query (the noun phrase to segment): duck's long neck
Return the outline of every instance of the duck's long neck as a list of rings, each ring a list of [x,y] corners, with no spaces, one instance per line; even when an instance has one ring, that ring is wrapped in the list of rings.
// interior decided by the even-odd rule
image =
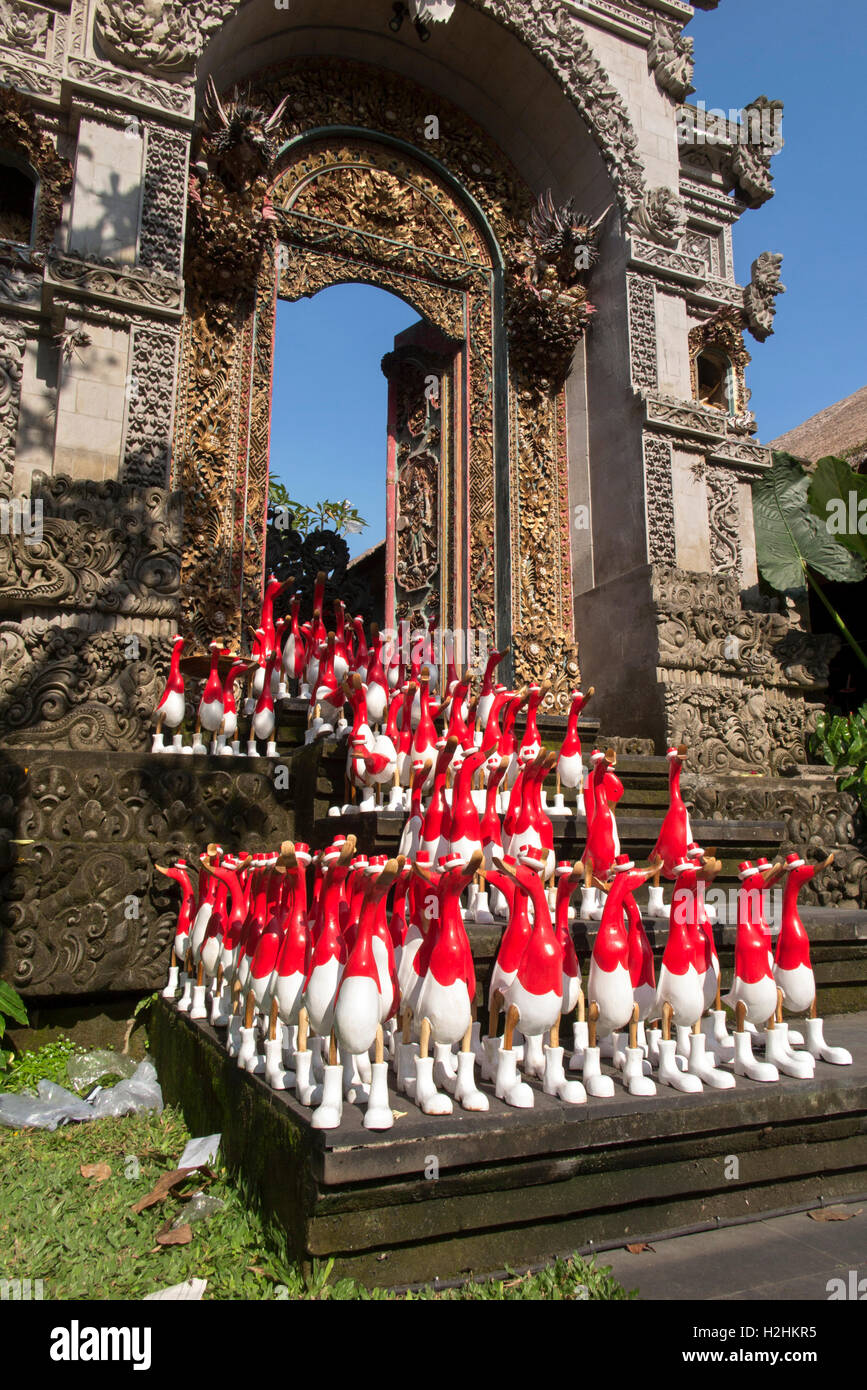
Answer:
[[[578,731],[578,721],[580,712],[583,707],[583,697],[575,696],[572,701],[568,718],[566,734],[561,749],[561,756],[568,756],[581,755],[581,743]]]
[[[171,656],[169,673],[166,685],[166,691],[183,693],[184,689],[184,683],[180,668],[180,662],[184,645],[184,638],[177,638],[174,643]]]
[[[806,938],[806,932],[800,917],[798,905],[798,897],[802,886],[814,876],[814,866],[805,864],[804,868],[790,870],[784,888],[780,932],[780,936]]]

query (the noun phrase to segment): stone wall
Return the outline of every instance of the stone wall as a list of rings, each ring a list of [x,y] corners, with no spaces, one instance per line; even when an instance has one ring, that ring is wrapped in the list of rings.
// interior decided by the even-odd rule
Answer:
[[[219,842],[227,849],[266,850],[295,834],[295,824],[308,825],[313,813],[317,749],[304,747],[283,761],[288,770],[286,788],[277,788],[274,763],[253,759],[227,766],[211,758],[162,759],[139,755],[30,749],[0,754],[0,975],[29,999],[109,995],[152,990],[164,983],[179,900],[178,890],[154,870],[154,864],[183,857],[193,864],[206,843]]]

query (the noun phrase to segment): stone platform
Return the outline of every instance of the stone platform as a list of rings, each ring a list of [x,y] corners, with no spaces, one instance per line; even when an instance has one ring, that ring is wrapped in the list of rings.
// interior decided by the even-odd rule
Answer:
[[[863,1189],[867,1147],[867,1013],[837,1018],[825,1028],[829,1041],[849,1048],[855,1059],[851,1068],[818,1063],[813,1082],[784,1079],[770,1086],[738,1078],[736,1090],[687,1096],[660,1087],[656,1098],[637,1101],[618,1088],[614,1099],[572,1107],[544,1095],[536,1082],[535,1109],[517,1112],[494,1098],[491,1085],[480,1083],[492,1100],[488,1114],[426,1117],[405,1096],[390,1092],[392,1108],[400,1113],[392,1130],[374,1134],[362,1128],[363,1108],[345,1104],[342,1127],[328,1133],[311,1129],[311,1111],[238,1068],[208,1024],[193,1022],[160,1000],[150,1022],[151,1045],[166,1100],[181,1107],[193,1133],[222,1132],[224,1159],[254,1200],[285,1229],[293,1255],[304,1264],[333,1257],[336,1276],[350,1275],[368,1284],[394,1286],[539,1262],[589,1245],[633,1240],[698,1223],[760,1214],[792,1205],[839,1199]]]

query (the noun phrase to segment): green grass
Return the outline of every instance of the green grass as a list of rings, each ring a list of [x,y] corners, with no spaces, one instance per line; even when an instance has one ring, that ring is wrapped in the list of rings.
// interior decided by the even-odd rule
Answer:
[[[76,1050],[76,1045],[68,1038],[62,1037],[54,1042],[43,1045],[39,1049],[7,1054],[8,1058],[7,1069],[0,1074],[0,1092],[20,1092],[26,1090],[35,1092],[39,1081],[44,1080],[56,1082],[68,1088],[69,1082],[67,1071],[68,1062]]]
[[[42,1280],[44,1299],[139,1300],[146,1294],[193,1277],[208,1279],[206,1298],[220,1300],[397,1298],[385,1290],[370,1292],[348,1279],[332,1280],[330,1262],[319,1267],[307,1282],[287,1258],[278,1232],[267,1230],[222,1169],[212,1181],[193,1174],[179,1193],[203,1189],[226,1204],[206,1222],[194,1224],[189,1246],[157,1246],[156,1232],[185,1208],[176,1188],[166,1200],[135,1215],[131,1207],[153,1189],[160,1175],[173,1169],[190,1135],[179,1113],[169,1108],[160,1116],[145,1114],[68,1126],[54,1132],[0,1129],[0,1279]],[[577,1258],[559,1261],[541,1273],[466,1285],[462,1289],[406,1295],[407,1299],[434,1298],[447,1301],[493,1299],[623,1299],[629,1297],[606,1268]],[[102,1183],[81,1176],[81,1166],[106,1163],[112,1172]]]

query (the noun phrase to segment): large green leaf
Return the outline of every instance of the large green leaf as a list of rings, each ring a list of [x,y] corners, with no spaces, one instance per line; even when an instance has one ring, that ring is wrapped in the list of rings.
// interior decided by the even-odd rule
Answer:
[[[867,566],[844,548],[811,511],[807,498],[809,480],[801,464],[789,455],[776,452],[772,468],[753,484],[753,504],[758,568],[768,583],[779,592],[803,590],[806,586],[805,565],[830,580],[850,582],[863,578],[867,572]]]
[[[808,496],[809,505],[820,522],[838,542],[863,560],[867,562],[867,477],[856,474],[845,460],[830,455],[819,460],[809,485]]]
[[[27,1025],[28,1018],[25,1006],[19,995],[6,983],[0,980],[0,1012],[23,1025]]]

